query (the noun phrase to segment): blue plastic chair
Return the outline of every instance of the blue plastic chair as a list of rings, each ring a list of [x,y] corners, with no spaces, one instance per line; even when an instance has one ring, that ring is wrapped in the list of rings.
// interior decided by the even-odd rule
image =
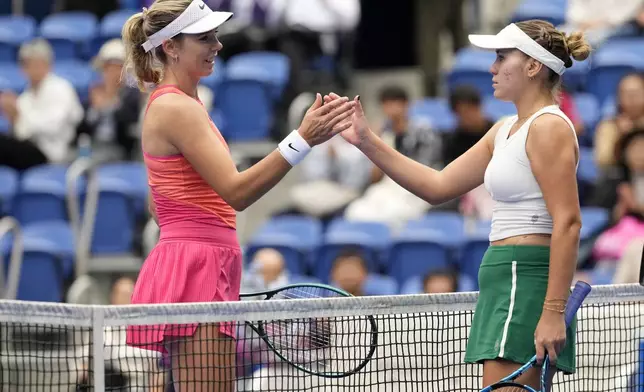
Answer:
[[[586,93],[578,93],[573,96],[574,103],[581,120],[584,126],[585,130],[582,138],[581,138],[585,145],[592,146],[593,136],[594,138],[595,129],[601,118],[600,114],[601,114],[599,103],[594,95]]]
[[[75,60],[63,60],[55,63],[53,69],[54,73],[70,82],[75,89],[81,102],[87,103],[89,99],[89,91],[90,87],[94,81],[98,80],[99,76],[86,62]]]
[[[469,277],[473,281],[475,290],[478,290],[478,275],[480,266],[486,251],[489,247],[489,229],[488,232],[479,232],[468,235],[460,250],[460,255],[458,264],[460,272],[465,276]]]
[[[145,168],[142,164],[133,162],[108,164],[101,167],[97,170],[99,189],[99,196],[92,242],[92,253],[100,255],[130,253],[133,249],[137,223],[144,213],[147,199],[147,177]],[[84,208],[85,193],[81,198]]]
[[[219,86],[216,99],[218,110],[225,119],[225,127],[221,130],[224,137],[229,141],[258,141],[268,139],[273,125],[273,100],[271,96],[271,87],[267,83],[256,80],[240,80],[226,79]]]
[[[415,276],[410,278],[401,286],[400,293],[404,295],[415,294],[420,294],[424,292],[423,284],[424,276]],[[458,280],[458,292],[463,292],[476,291],[475,285],[474,281],[470,278],[464,275],[459,275]]]
[[[587,148],[581,147],[579,151],[579,164],[577,174],[579,181],[589,184],[594,184],[597,180],[599,176],[599,172],[594,160],[594,157],[592,148]]]
[[[3,91],[12,91],[17,94],[21,93],[27,86],[28,82],[24,74],[17,64],[9,63],[0,63],[0,93]]]
[[[11,214],[13,201],[18,189],[19,176],[18,172],[11,168],[10,167],[0,166],[0,216]]]
[[[587,79],[590,68],[590,61],[579,62],[573,60],[573,66],[567,69],[563,76],[562,80],[565,87],[569,92],[574,93],[580,92],[585,90],[586,86]]]
[[[0,62],[15,62],[17,59],[17,52],[20,45],[30,40],[34,37],[36,29],[36,22],[34,18],[30,16],[16,15],[0,15]]]
[[[6,118],[0,113],[0,134],[8,134],[11,129],[11,125],[8,119]],[[1,95],[1,91],[0,93]]]
[[[414,122],[425,123],[429,126],[437,131],[441,131],[450,132],[456,127],[456,119],[445,99],[438,99],[426,98],[413,102],[409,110],[410,119]]]
[[[66,175],[67,167],[62,165],[42,165],[27,170],[23,174],[20,181],[18,194],[16,196],[14,204],[14,212],[15,216],[23,225],[36,222],[47,221],[67,221],[68,218],[66,200],[67,191],[66,186]],[[79,181],[79,187],[82,187],[82,181]]]
[[[134,10],[128,9],[120,9],[108,13],[104,16],[100,22],[99,27],[99,36],[104,40],[108,40],[114,38],[121,38],[122,29],[126,21],[135,13]]]
[[[549,22],[556,26],[563,24],[566,19],[565,12],[565,8],[560,6],[559,4],[535,1],[525,1],[517,7],[511,17],[511,22],[514,23],[527,20],[536,19],[544,20]]]
[[[290,64],[287,56],[279,52],[255,51],[236,55],[229,59],[227,65],[227,77],[233,80],[251,80],[260,81],[270,86],[270,94],[273,99],[279,99],[281,96],[289,80],[290,70]]]
[[[451,238],[447,232],[437,228],[421,228],[410,225],[401,232],[392,242],[389,253],[389,264],[386,272],[401,284],[411,277],[418,275],[423,275],[429,271],[435,269],[442,269],[450,266],[452,252],[459,241]]]
[[[587,78],[587,91],[595,96],[601,105],[609,97],[614,95],[620,80],[629,73],[644,70],[644,56],[641,54],[625,51],[624,47],[604,46],[597,51],[593,57],[592,65]]]
[[[607,227],[610,223],[610,210],[598,207],[582,207],[581,212],[582,226],[580,236],[582,241],[588,239],[597,234]]]
[[[313,267],[316,276],[325,282],[329,282],[329,275],[334,261],[341,251],[349,247],[358,249],[362,254],[370,271],[379,271],[383,265],[381,260],[385,258],[385,254],[391,239],[390,229],[386,225],[376,222],[349,221],[342,219],[336,219],[330,223],[324,237],[324,241],[319,250],[316,263]]]
[[[263,248],[273,248],[279,251],[284,258],[288,271],[294,274],[305,274],[309,271],[311,264],[311,260],[313,253],[322,241],[322,225],[320,221],[312,217],[300,216],[281,216],[272,218],[259,228],[248,243],[245,256],[247,261],[251,260],[256,252]]]
[[[490,68],[496,59],[496,55],[494,51],[486,51],[478,49],[466,48],[458,52],[455,57],[454,63],[447,76],[447,81],[448,89],[451,90],[460,85],[469,85],[475,87],[482,96],[492,95],[494,92],[492,85],[492,76],[490,72]]]
[[[399,290],[399,286],[397,281],[391,277],[386,275],[372,273],[367,276],[366,282],[365,280],[362,290],[363,288],[364,295],[372,296],[379,295],[394,295],[398,294]]]
[[[516,108],[513,103],[499,100],[492,96],[484,97],[482,104],[484,114],[492,121],[497,121],[502,118],[507,116],[516,115]]]
[[[75,254],[73,234],[71,228],[68,223],[61,221],[44,222],[34,223],[22,227],[24,248],[23,258],[17,298],[20,300],[31,301],[62,302],[64,298],[65,281],[72,277],[74,269],[74,258]],[[7,268],[12,247],[12,236],[6,236],[2,240],[2,246],[5,262],[5,272]]]
[[[464,220],[463,216],[456,212],[438,211],[429,211],[426,215],[419,219],[409,221],[406,225],[406,230],[421,229],[432,229],[439,230],[456,243],[462,238],[464,231]]]
[[[40,25],[40,35],[51,43],[57,60],[71,59],[76,58],[85,58],[89,51],[92,42],[96,36],[98,31],[98,19],[94,14],[83,11],[67,11],[49,15],[44,19]]]
[[[615,97],[612,95],[606,98],[601,106],[601,118],[604,119],[610,118],[614,117],[617,113],[617,106]]]

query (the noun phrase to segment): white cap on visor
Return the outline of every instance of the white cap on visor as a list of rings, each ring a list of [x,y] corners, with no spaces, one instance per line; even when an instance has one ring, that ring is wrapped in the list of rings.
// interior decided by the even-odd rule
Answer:
[[[566,70],[564,62],[540,45],[513,23],[507,26],[496,35],[469,35],[469,41],[475,46],[485,49],[517,49],[545,65],[556,73],[562,75]]]
[[[179,17],[159,31],[148,38],[148,40],[142,45],[146,52],[147,52],[159,46],[165,41],[172,38],[181,33],[188,34],[201,34],[215,29],[232,17],[233,14],[229,12],[213,12],[202,0],[194,0]]]

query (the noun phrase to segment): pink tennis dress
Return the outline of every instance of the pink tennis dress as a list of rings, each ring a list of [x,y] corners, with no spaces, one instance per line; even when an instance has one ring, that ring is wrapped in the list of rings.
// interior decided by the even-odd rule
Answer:
[[[223,301],[238,301],[239,297],[242,265],[242,256],[236,233],[236,213],[205,181],[182,155],[162,156],[152,156],[144,152],[144,160],[147,168],[148,182],[156,208],[160,231],[160,240],[142,266],[132,297],[132,304],[152,304]],[[194,335],[198,324],[177,325],[129,326],[127,332],[127,344],[133,346],[167,353],[165,339]],[[151,94],[148,106],[162,94],[186,94],[174,86],[161,86]],[[233,323],[221,323],[220,332],[234,338],[235,332]],[[212,121],[210,121],[212,129],[227,147],[225,141]],[[204,108],[204,115],[208,115]]]

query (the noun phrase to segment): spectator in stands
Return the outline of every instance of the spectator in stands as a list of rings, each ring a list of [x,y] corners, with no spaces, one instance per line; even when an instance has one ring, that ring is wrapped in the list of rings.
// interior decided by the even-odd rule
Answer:
[[[569,0],[566,15],[566,24],[560,28],[566,31],[584,31],[589,41],[592,46],[598,46],[615,33],[627,23],[636,18],[639,14],[644,4],[644,0]]]
[[[433,270],[424,276],[423,283],[423,291],[428,294],[443,293],[450,293],[458,291],[458,274],[454,271],[450,269]]]
[[[608,170],[616,165],[617,161],[616,156],[616,146],[621,137],[630,132],[636,127],[644,126],[644,75],[634,73],[628,75],[621,79],[617,91],[616,114],[614,118],[604,120],[598,125],[594,139],[595,157],[596,162],[599,167],[604,170]]]
[[[288,271],[286,269],[284,258],[282,254],[275,249],[269,248],[265,248],[256,252],[251,263],[252,272],[260,279],[261,287],[257,287],[258,290],[268,290],[275,289],[287,285],[289,281]]]
[[[74,136],[76,128],[83,116],[83,109],[73,86],[67,81],[51,72],[51,66],[54,56],[52,48],[46,40],[39,38],[23,44],[19,52],[19,59],[23,70],[31,85],[19,96],[5,90],[0,96],[0,107],[12,125],[12,136],[0,135],[0,164],[21,170],[49,162],[54,163],[64,162],[69,158],[70,144]]]
[[[349,203],[361,195],[366,187],[371,183],[372,164],[358,149],[348,143],[344,139],[336,137],[312,150],[309,154],[301,163],[302,182],[293,187],[290,194],[294,209],[298,212],[326,219],[334,216],[341,212]]]
[[[411,122],[408,115],[409,105],[409,97],[405,90],[397,86],[389,86],[381,90],[379,99],[382,111],[385,117],[385,122],[380,131],[382,138],[391,146],[404,155],[422,164],[439,169],[442,165],[442,143],[439,135],[430,128],[427,124]],[[422,216],[431,206],[424,201],[404,189],[383,174],[381,170],[372,165],[371,179],[374,184],[370,186],[362,197],[349,205],[345,214],[346,218],[352,220],[377,221],[385,223],[395,230],[399,229],[409,220]]]
[[[363,287],[368,275],[368,269],[362,253],[355,249],[349,248],[341,251],[333,262],[330,277],[330,281],[337,287],[355,296],[364,296]]]
[[[457,120],[457,125],[454,131],[445,135],[443,146],[443,159],[446,166],[460,156],[477,143],[495,123],[484,115],[480,94],[475,87],[467,85],[462,85],[454,88],[450,93],[449,99],[450,107]]]
[[[94,67],[101,75],[101,81],[90,88],[89,105],[84,118],[78,129],[79,133],[85,133],[91,136],[93,153],[98,155],[100,160],[121,160],[132,157],[136,146],[136,136],[141,107],[141,95],[138,89],[123,84],[121,79],[125,57],[125,47],[120,39],[114,39],[104,43],[94,61]]]
[[[622,169],[622,180],[617,189],[617,202],[613,210],[614,225],[599,236],[593,247],[593,257],[598,262],[615,262],[623,258],[630,243],[644,239],[644,128],[640,128],[623,137],[618,146],[618,160]],[[630,265],[634,261],[630,260],[625,263]]]

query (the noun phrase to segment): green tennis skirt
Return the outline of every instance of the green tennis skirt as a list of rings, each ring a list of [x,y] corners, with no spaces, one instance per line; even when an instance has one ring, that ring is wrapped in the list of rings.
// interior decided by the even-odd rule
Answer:
[[[479,272],[479,282],[480,292],[466,349],[465,363],[479,363],[500,358],[520,364],[527,363],[535,354],[534,333],[540,318],[548,282],[550,249],[546,246],[509,245],[511,246],[490,246],[484,256]],[[567,373],[574,373],[576,368],[575,353],[575,342],[576,320],[568,330],[566,345],[558,357],[556,368]]]

